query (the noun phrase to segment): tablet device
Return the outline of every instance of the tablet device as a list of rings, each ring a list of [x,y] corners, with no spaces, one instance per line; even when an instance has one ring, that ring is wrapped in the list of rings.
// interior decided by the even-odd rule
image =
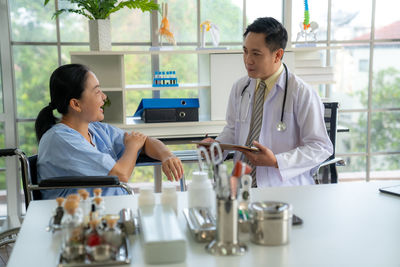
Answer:
[[[394,185],[396,186],[392,186],[380,188],[379,189],[380,192],[386,193],[398,196],[400,196],[400,185]]]

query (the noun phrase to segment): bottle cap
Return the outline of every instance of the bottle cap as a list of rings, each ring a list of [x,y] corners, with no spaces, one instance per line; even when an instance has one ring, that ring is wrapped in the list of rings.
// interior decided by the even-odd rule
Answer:
[[[65,202],[64,207],[67,212],[68,213],[72,215],[73,214],[74,214],[79,205],[78,201],[70,199]]]
[[[138,193],[148,195],[150,194],[153,194],[154,192],[153,188],[149,186],[144,186],[146,187],[141,187],[139,191],[141,191]]]
[[[206,172],[199,171],[195,171],[193,172],[193,176],[192,178],[193,182],[203,182],[207,180],[208,178],[208,173]]]
[[[102,203],[102,198],[100,197],[96,197],[95,196],[94,201],[97,205],[100,205],[101,201]]]
[[[85,191],[81,193],[81,197],[83,200],[87,200],[89,196],[89,191],[88,193],[85,189]]]
[[[101,188],[95,188],[93,191],[96,197],[97,196],[101,196],[102,190]]]
[[[79,195],[77,194],[71,194],[67,196],[67,200],[74,200],[79,201],[80,199]]]
[[[64,198],[63,197],[60,197],[56,198],[56,201],[59,207],[60,206],[61,208],[63,201],[64,203]]]

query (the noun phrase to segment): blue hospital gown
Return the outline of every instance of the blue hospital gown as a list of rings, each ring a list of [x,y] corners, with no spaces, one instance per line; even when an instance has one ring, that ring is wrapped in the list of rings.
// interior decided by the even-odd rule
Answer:
[[[124,151],[124,131],[110,125],[99,122],[94,122],[89,124],[89,131],[92,137],[92,143],[96,146],[92,146],[80,133],[64,124],[58,123],[48,130],[42,137],[39,144],[37,167],[38,171],[38,180],[54,177],[63,176],[102,176],[107,175],[122,155]],[[54,190],[41,190],[43,199],[53,199],[60,196],[65,197],[70,194],[76,193],[78,189],[56,189]],[[124,190],[118,187],[103,188],[103,195],[122,195],[127,193]],[[92,196],[93,194],[92,189],[87,189]]]

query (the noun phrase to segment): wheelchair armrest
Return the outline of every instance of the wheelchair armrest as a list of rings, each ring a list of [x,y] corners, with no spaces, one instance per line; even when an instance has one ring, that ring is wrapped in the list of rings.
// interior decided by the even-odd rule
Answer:
[[[322,163],[319,167],[319,168],[331,165],[332,164],[336,164],[338,166],[345,166],[346,164],[346,162],[341,158],[333,158],[335,159],[328,160]]]
[[[41,187],[68,186],[98,186],[117,185],[121,184],[117,176],[62,176],[60,177],[55,177],[47,179],[41,180],[38,185]]]

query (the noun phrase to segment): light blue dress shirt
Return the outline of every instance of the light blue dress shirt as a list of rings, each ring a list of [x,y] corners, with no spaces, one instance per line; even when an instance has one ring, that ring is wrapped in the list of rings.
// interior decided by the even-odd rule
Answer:
[[[124,151],[124,131],[110,125],[99,122],[94,122],[89,124],[89,132],[91,135],[94,146],[89,143],[80,133],[64,124],[58,123],[48,130],[42,137],[39,144],[37,167],[39,181],[46,178],[64,176],[106,176],[122,155]],[[43,199],[53,199],[60,196],[65,197],[70,194],[77,193],[77,189],[57,189],[55,190],[41,190]],[[121,195],[126,193],[123,189],[117,187],[113,188],[103,188],[103,195]],[[93,194],[92,189],[87,189],[92,196]]]

